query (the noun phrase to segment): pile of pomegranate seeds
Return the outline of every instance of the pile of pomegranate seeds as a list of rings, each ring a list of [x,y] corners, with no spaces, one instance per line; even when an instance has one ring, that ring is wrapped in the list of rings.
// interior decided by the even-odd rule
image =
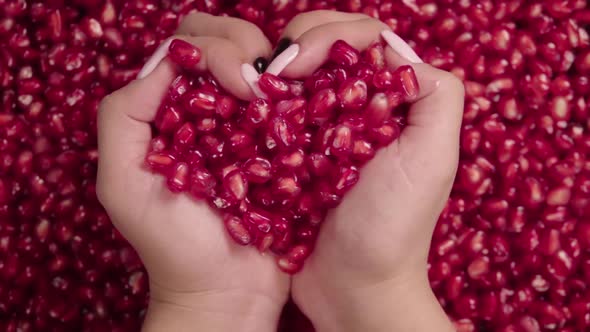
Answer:
[[[383,21],[410,44],[426,62],[450,71],[465,81],[467,95],[461,145],[461,166],[450,201],[441,216],[433,238],[429,274],[432,287],[443,307],[462,331],[584,331],[590,328],[590,114],[588,108],[590,89],[590,10],[587,0],[240,0],[0,0],[0,203],[0,331],[137,331],[143,319],[147,296],[146,275],[136,254],[114,229],[94,194],[96,170],[96,107],[103,96],[132,80],[162,39],[172,35],[180,17],[192,9],[244,18],[260,26],[274,43],[284,27],[297,13],[320,9],[361,12]]]
[[[293,273],[299,271],[312,249],[320,226],[328,209],[338,206],[343,196],[359,179],[359,168],[375,156],[375,150],[391,143],[399,136],[404,121],[399,111],[394,118],[395,111],[402,102],[414,99],[418,96],[418,82],[411,66],[402,66],[393,71],[384,67],[384,45],[376,43],[361,53],[343,41],[336,41],[330,50],[328,61],[305,81],[288,81],[267,73],[260,75],[259,86],[268,98],[245,102],[228,95],[208,73],[189,74],[200,59],[200,50],[184,41],[172,40],[168,56],[180,67],[188,70],[175,79],[155,119],[156,134],[145,160],[152,170],[166,175],[169,189],[174,192],[187,192],[198,199],[207,199],[212,207],[224,214],[223,220],[230,236],[240,245],[255,245],[261,253],[269,250],[280,256],[277,264],[284,272]]]

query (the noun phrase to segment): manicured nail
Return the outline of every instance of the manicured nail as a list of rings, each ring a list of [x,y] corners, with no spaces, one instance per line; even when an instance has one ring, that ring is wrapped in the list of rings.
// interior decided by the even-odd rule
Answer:
[[[265,93],[261,91],[258,85],[259,75],[255,68],[250,64],[244,63],[241,67],[241,73],[242,77],[250,87],[254,93],[258,98],[267,98]]]
[[[297,56],[299,52],[299,45],[293,44],[283,52],[274,59],[267,68],[266,72],[278,76]]]
[[[145,64],[141,70],[138,74],[137,78],[142,79],[148,76],[168,54],[168,50],[173,38],[169,38],[162,43],[156,50],[150,58]]]
[[[254,67],[259,74],[262,74],[267,69],[269,62],[266,58],[262,57],[258,57],[254,62]]]
[[[271,56],[271,61],[273,60],[279,55],[283,52],[292,44],[292,40],[289,38],[284,38],[280,40],[279,40],[276,47],[272,57]]]
[[[381,32],[381,35],[390,47],[401,56],[414,63],[423,63],[422,59],[418,56],[412,48],[402,39],[390,30],[385,30]]]

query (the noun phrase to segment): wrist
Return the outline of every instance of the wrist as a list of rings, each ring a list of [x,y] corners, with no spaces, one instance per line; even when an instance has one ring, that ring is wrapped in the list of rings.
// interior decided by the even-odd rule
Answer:
[[[426,273],[418,275],[389,280],[357,288],[332,288],[320,295],[322,299],[317,304],[324,310],[320,311],[313,310],[308,313],[318,332],[389,331],[395,330],[404,331],[430,331],[451,332],[455,331],[451,322],[444,312],[431,290]],[[326,312],[326,308],[331,308]]]
[[[150,301],[142,332],[163,331],[233,331],[256,332],[275,331],[277,327],[282,305],[263,295],[257,295],[247,294],[240,291],[219,291],[195,294],[191,293],[176,293],[164,292],[156,287],[151,290]]]

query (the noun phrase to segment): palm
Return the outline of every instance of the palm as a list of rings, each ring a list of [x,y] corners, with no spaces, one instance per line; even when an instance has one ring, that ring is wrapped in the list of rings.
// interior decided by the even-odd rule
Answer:
[[[229,290],[247,293],[262,294],[274,299],[282,299],[288,291],[288,277],[279,272],[272,257],[260,255],[255,249],[239,247],[227,235],[221,219],[205,202],[194,200],[186,194],[173,194],[166,188],[163,177],[153,174],[146,170],[138,172],[134,170],[129,172],[123,185],[127,190],[127,195],[133,202],[129,216],[121,218],[125,223],[116,225],[139,251],[150,275],[150,282],[171,291],[188,292],[220,291]],[[134,162],[141,163],[143,156],[138,155]]]

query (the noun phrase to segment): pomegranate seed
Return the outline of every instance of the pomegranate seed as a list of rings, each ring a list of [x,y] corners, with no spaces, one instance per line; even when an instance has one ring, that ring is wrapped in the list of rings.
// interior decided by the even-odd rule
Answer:
[[[225,175],[223,183],[225,188],[230,195],[234,198],[238,200],[243,200],[246,196],[248,189],[248,183],[245,178],[242,172],[236,169],[232,171]]]
[[[341,107],[348,110],[353,110],[358,109],[364,106],[367,101],[368,89],[366,82],[361,79],[352,78],[348,80],[343,83],[338,91],[338,98],[340,101]]]
[[[291,94],[289,84],[284,80],[274,75],[266,73],[263,73],[260,77],[258,82],[260,89],[268,95],[272,99],[284,99],[288,98]]]
[[[411,66],[399,66],[393,74],[394,86],[397,90],[402,93],[407,100],[412,100],[418,97],[419,89],[419,85],[414,71]]]
[[[241,219],[235,216],[227,214],[224,218],[224,222],[230,236],[237,244],[242,245],[247,245],[251,243],[252,239],[250,234],[242,222]]]
[[[171,191],[176,192],[180,192],[184,191],[187,187],[188,183],[189,171],[189,166],[183,162],[178,162],[173,168],[170,172],[168,179],[168,186]]]
[[[195,90],[187,93],[183,98],[184,104],[187,111],[195,115],[204,116],[209,116],[213,115],[216,109],[216,97],[213,93],[203,90]]]
[[[336,93],[330,88],[318,91],[311,99],[309,103],[308,109],[310,120],[312,123],[321,125],[329,120],[332,116],[335,109],[337,105],[337,100]]]
[[[149,153],[146,158],[146,161],[149,166],[156,171],[163,172],[169,169],[175,162],[175,158],[172,154],[164,152],[159,152],[155,151]]]
[[[350,67],[358,63],[360,55],[358,51],[344,41],[342,40],[337,40],[332,46],[329,53],[329,59],[335,63],[342,66],[346,67]]]
[[[184,68],[192,69],[200,62],[201,56],[201,52],[198,48],[191,44],[183,40],[178,39],[174,39],[171,43],[169,47],[169,55],[172,61]]]
[[[286,273],[290,274],[294,274],[300,271],[302,267],[302,264],[300,263],[290,261],[288,258],[283,257],[278,259],[277,263],[280,269]]]

